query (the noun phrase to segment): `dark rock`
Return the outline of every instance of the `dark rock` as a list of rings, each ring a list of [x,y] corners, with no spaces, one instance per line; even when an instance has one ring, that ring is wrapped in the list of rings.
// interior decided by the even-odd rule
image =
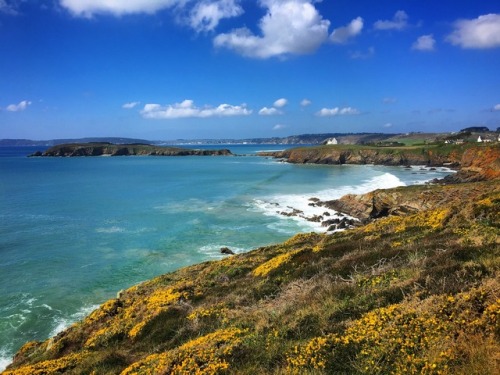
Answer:
[[[311,217],[305,217],[306,220],[312,222],[321,222],[323,219],[324,218],[320,215],[315,215]]]
[[[333,225],[338,224],[340,223],[340,219],[336,218],[334,219],[326,220],[322,222],[322,226],[325,227]]]
[[[227,247],[221,247],[220,252],[223,254],[229,255],[233,255],[235,254],[232,250]]]

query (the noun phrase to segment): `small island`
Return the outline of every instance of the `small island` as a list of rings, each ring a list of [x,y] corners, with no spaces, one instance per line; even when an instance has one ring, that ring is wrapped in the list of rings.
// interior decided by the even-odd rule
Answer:
[[[105,142],[97,142],[93,143],[73,143],[56,145],[43,152],[38,151],[30,155],[30,157],[71,157],[94,156],[224,156],[233,155],[228,149],[212,150],[190,149],[175,147],[170,147],[158,146],[147,144],[116,144]]]

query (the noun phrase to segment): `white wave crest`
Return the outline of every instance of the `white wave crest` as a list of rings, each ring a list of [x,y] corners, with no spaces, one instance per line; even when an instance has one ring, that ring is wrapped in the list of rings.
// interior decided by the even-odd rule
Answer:
[[[2,349],[0,349],[0,372],[4,371],[8,365],[12,362],[12,355],[9,354],[6,350]]]
[[[272,216],[283,220],[284,222],[272,223],[267,226],[280,232],[294,234],[294,227],[288,224],[293,220],[300,230],[311,230],[319,232],[325,232],[328,228],[322,226],[322,221],[335,218],[340,217],[336,211],[320,206],[315,205],[311,198],[315,198],[325,201],[337,199],[349,193],[356,194],[363,194],[378,189],[385,189],[407,185],[396,176],[390,173],[386,173],[372,178],[356,186],[350,186],[348,185],[334,189],[328,189],[308,194],[287,194],[264,197],[258,199],[254,199],[249,209],[255,211],[260,212],[267,216]]]
[[[50,333],[49,337],[52,337],[63,331],[74,323],[83,319],[93,311],[97,309],[101,305],[89,305],[81,308],[76,312],[68,316],[64,317],[62,316],[54,318],[54,327]]]
[[[226,247],[227,247],[232,250],[236,254],[245,252],[248,250],[243,248],[231,246],[230,245],[214,244],[208,244],[210,245],[206,245],[199,248],[199,252],[211,258],[215,258],[218,259],[223,258],[228,256],[223,254],[222,254],[220,250],[221,248]]]

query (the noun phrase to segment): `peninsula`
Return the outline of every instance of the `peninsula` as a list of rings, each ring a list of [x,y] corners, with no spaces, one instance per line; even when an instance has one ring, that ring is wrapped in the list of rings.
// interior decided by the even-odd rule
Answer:
[[[283,243],[264,247],[216,261],[206,262],[163,275],[120,292],[83,320],[44,342],[29,342],[19,350],[4,375],[25,374],[83,373],[142,374],[389,374],[498,374],[500,346],[500,277],[500,144],[434,150],[426,155],[440,154],[430,163],[455,163],[458,177],[454,181],[376,191],[363,195],[352,195],[331,203],[341,210],[363,220],[364,226],[331,234],[306,233],[296,235]],[[299,151],[311,162],[321,162],[337,149],[316,148]]]
[[[192,155],[199,156],[208,156],[233,155],[228,149],[213,150],[190,149],[175,147],[168,147],[145,144],[115,144],[104,142],[96,143],[74,143],[57,145],[50,148],[43,152],[38,151],[29,156],[36,157],[70,157],[93,156],[184,156]]]

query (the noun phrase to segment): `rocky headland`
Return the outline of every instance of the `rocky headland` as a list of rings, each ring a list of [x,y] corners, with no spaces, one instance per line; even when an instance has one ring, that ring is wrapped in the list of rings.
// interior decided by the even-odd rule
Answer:
[[[52,147],[43,152],[38,151],[29,156],[34,157],[71,157],[94,156],[188,156],[192,155],[199,156],[222,156],[233,155],[228,149],[214,150],[186,149],[187,148],[155,146],[146,144],[122,144],[100,143],[76,143],[72,144],[63,144]]]
[[[359,196],[349,195],[330,204],[365,221],[365,225],[332,234],[299,234],[282,243],[181,269],[131,287],[105,303],[83,320],[44,342],[28,342],[18,352],[5,374],[298,374],[498,374],[500,370],[500,179],[499,174],[500,146],[449,148],[449,155],[440,156],[441,163],[456,163],[458,177],[452,184],[440,183],[377,191]],[[326,161],[323,151],[308,153],[308,160]],[[400,159],[402,164],[413,164],[408,157]]]
[[[459,167],[462,155],[472,145],[464,145],[460,146],[452,145],[407,146],[391,147],[363,146],[359,145],[326,145],[324,146],[304,147],[294,148],[282,151],[274,152],[264,152],[259,154],[262,156],[270,156],[276,158],[283,159],[290,163],[303,164],[307,163],[340,165],[345,164],[370,164],[394,166],[423,165],[433,167],[440,166]]]

